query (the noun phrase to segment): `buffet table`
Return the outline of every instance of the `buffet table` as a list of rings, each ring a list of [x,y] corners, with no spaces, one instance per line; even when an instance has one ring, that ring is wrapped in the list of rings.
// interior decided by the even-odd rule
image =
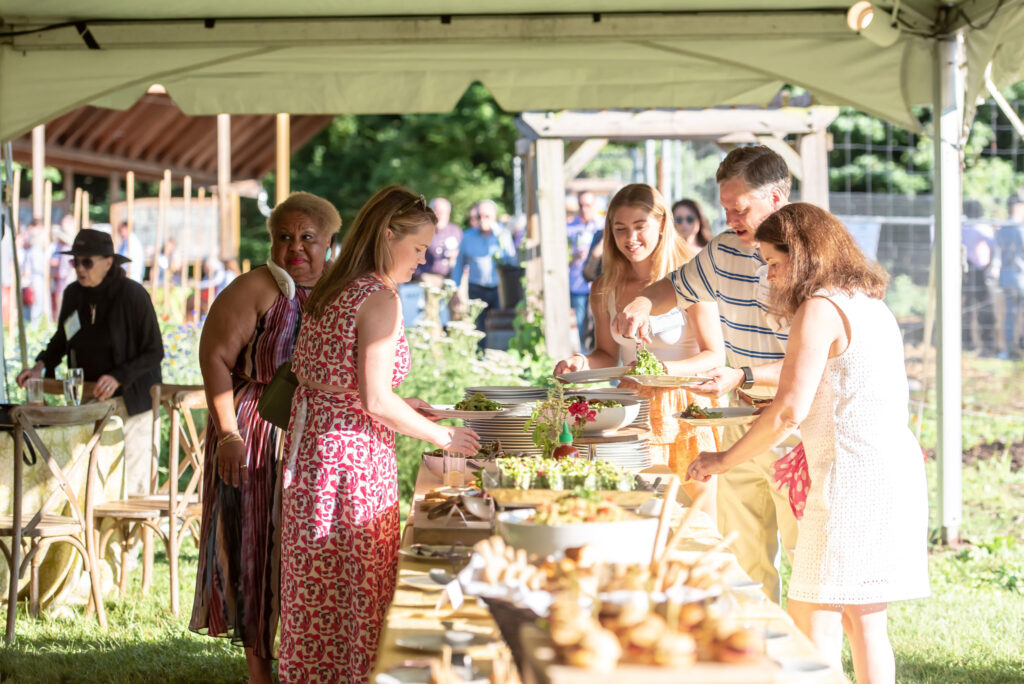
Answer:
[[[604,675],[551,663],[552,655],[540,630],[523,630],[523,636],[529,656],[524,678],[528,682],[559,684],[635,681],[642,674],[646,682],[666,682],[788,682],[849,684],[846,676],[831,669],[808,671],[808,665],[822,662],[812,644],[795,626],[786,613],[757,590],[732,591],[736,605],[729,618],[741,626],[763,630],[774,637],[766,641],[767,662],[758,666],[736,666],[713,663],[698,663],[684,670],[620,665],[614,674]],[[498,638],[499,632],[486,607],[469,597],[460,609],[453,611],[449,603],[439,610],[434,609],[442,593],[421,591],[402,584],[405,579],[425,575],[433,567],[451,571],[447,560],[411,559],[402,556],[399,562],[399,585],[382,634],[375,673],[383,673],[396,666],[414,661],[421,664],[434,655],[400,647],[395,641],[415,633],[442,633],[447,629],[463,630]],[[704,551],[721,539],[708,516],[698,511],[686,527],[694,533],[679,546],[678,554]],[[496,643],[469,650],[475,664],[483,670],[506,648],[499,639]],[[418,499],[441,484],[440,480],[422,466],[417,479],[414,497]],[[642,474],[652,478],[669,473],[668,468],[655,466]],[[402,547],[406,548],[413,542],[411,519],[403,534]],[[746,578],[733,557],[728,577]]]

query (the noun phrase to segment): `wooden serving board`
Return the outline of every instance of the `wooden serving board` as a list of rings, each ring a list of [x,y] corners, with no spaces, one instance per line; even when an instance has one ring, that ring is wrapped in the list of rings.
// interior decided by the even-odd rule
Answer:
[[[493,529],[490,521],[475,520],[471,518],[465,522],[455,514],[450,519],[443,516],[433,519],[428,518],[427,513],[431,505],[424,506],[424,500],[415,500],[414,509],[411,519],[413,535],[412,543],[437,544],[449,545],[458,541],[468,546],[472,546],[476,542],[487,538],[493,534]]]
[[[535,506],[553,501],[569,494],[569,490],[527,489],[500,488],[496,489],[488,489],[487,492],[499,507],[526,507]],[[610,499],[619,506],[629,508],[638,507],[655,495],[653,491],[630,491],[602,490],[595,493],[599,496]]]

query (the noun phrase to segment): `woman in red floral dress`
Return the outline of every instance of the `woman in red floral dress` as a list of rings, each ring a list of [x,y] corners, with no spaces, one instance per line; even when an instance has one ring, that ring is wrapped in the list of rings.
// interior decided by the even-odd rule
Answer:
[[[398,485],[394,435],[395,430],[452,451],[474,455],[480,444],[473,430],[436,425],[417,410],[426,405],[419,399],[403,399],[393,392],[411,369],[396,286],[411,279],[434,234],[437,219],[422,198],[401,187],[392,186],[377,192],[363,207],[343,242],[339,257],[308,298],[292,366],[298,378],[284,455],[281,599],[282,628],[279,671],[281,682],[365,682],[372,671],[383,621],[395,589],[399,540]]]

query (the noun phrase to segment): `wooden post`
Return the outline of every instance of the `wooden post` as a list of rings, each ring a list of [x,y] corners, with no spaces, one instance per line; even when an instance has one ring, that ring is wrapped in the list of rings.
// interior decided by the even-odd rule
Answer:
[[[251,269],[251,263],[249,259],[243,259],[241,265],[241,273],[248,273]]]
[[[286,199],[290,191],[290,115],[286,113],[278,113],[276,117],[276,149],[275,204],[279,204]]]
[[[221,256],[224,260],[229,257],[228,251],[231,238],[231,209],[229,203],[229,188],[231,180],[231,147],[230,114],[218,114],[217,119],[217,182],[219,222],[219,242],[221,250]]]
[[[53,320],[57,313],[52,307],[52,283],[49,265],[52,257],[51,253],[52,207],[52,182],[48,179],[44,182],[43,201],[43,248],[47,266],[46,285],[42,294],[45,298],[44,303],[44,310],[48,320]]]
[[[42,217],[44,203],[43,194],[45,175],[45,125],[41,124],[34,127],[31,134],[32,164],[32,203],[34,220],[38,220]]]
[[[16,313],[21,359],[23,369],[29,368],[28,363],[28,355],[27,340],[24,321],[24,312],[21,303],[21,293],[22,285],[19,265],[17,238],[20,232],[20,223],[19,219],[20,203],[21,169],[14,169],[11,204],[12,212],[11,222],[12,232],[12,257],[13,267],[12,308]],[[13,578],[12,583],[17,582]]]
[[[126,218],[128,233],[130,236],[134,228],[133,215],[135,192],[135,179],[133,171],[128,171],[126,175]]]
[[[193,272],[195,280],[194,285],[194,319],[198,322],[201,309],[201,292],[200,283],[202,276],[202,261],[204,253],[204,248],[207,242],[205,227],[205,213],[204,202],[206,198],[206,187],[200,187],[197,192],[198,205],[200,209],[197,224],[197,235],[202,236],[202,245],[197,245],[197,255]]]
[[[170,180],[170,174],[169,170],[165,170],[164,176],[160,183],[158,197],[158,211],[157,224],[154,245],[154,250],[150,280],[151,297],[155,299],[158,284],[159,270],[159,259],[162,247],[166,217],[166,207],[164,199],[169,190]]]
[[[192,181],[191,176],[185,175],[183,183],[183,212],[184,210],[181,240],[181,268],[179,282],[183,292],[187,293],[188,289],[188,275],[189,254],[191,246],[191,190]],[[186,309],[183,315],[187,319],[188,312],[186,304]]]
[[[77,187],[76,187],[74,192],[73,219],[74,231],[76,235],[81,228],[82,224],[81,212],[82,204],[82,189]]]
[[[226,265],[230,260],[237,259],[239,254],[240,242],[240,196],[236,191],[231,194],[231,232],[232,240],[229,255],[223,260]]]
[[[111,172],[108,177],[108,204],[111,205],[120,200],[120,174],[116,172]]]
[[[90,226],[89,211],[90,197],[88,192],[83,190],[81,196],[82,200],[81,221],[81,228],[87,228]]]
[[[570,315],[568,271],[568,254],[565,211],[564,144],[561,139],[541,139],[536,141],[537,173],[536,183],[540,224],[540,241],[544,305],[545,341],[548,353],[556,359],[565,357],[577,349],[578,336],[568,334],[568,327],[574,319]]]
[[[801,192],[800,200],[812,203],[826,210],[829,208],[828,138],[827,129],[822,129],[800,136],[798,144],[802,167]]]
[[[193,314],[194,320],[198,322],[201,315],[201,296],[202,260],[201,258],[196,258],[193,268],[193,274],[195,278],[193,293],[193,306],[194,304]]]

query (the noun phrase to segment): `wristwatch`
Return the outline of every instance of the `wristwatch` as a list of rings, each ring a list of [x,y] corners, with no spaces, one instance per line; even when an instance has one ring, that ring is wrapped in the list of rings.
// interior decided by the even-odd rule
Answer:
[[[744,379],[740,387],[741,389],[746,390],[752,388],[754,384],[754,378],[752,370],[749,366],[744,366],[740,369],[744,375]]]

